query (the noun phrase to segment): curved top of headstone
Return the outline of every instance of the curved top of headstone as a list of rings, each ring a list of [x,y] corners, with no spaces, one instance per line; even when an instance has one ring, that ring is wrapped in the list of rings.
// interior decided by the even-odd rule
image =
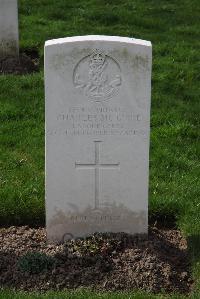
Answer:
[[[45,42],[45,46],[48,46],[60,44],[72,42],[76,42],[95,41],[100,41],[119,42],[131,44],[140,45],[151,47],[151,42],[149,41],[138,39],[126,37],[117,36],[113,36],[95,35],[88,35],[84,36],[77,36],[62,38],[49,40]]]

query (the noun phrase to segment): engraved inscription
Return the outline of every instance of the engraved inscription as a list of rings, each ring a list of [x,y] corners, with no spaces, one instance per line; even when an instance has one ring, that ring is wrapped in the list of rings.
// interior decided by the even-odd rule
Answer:
[[[94,209],[97,210],[100,208],[100,172],[99,174],[100,169],[112,169],[116,168],[119,169],[119,167],[120,163],[101,163],[100,160],[100,145],[101,141],[94,141],[95,147],[95,162],[93,163],[80,163],[75,162],[75,168],[84,169],[94,169],[95,171],[95,198]]]
[[[74,86],[79,89],[84,93],[87,98],[96,102],[101,102],[109,99],[115,95],[118,91],[122,81],[120,68],[118,64],[114,59],[107,55],[103,51],[95,50],[91,55],[83,58],[77,65],[74,70],[74,77],[73,75]]]
[[[78,136],[82,135],[93,136],[104,136],[108,135],[115,136],[117,135],[126,137],[127,136],[144,136],[148,133],[144,129],[143,124],[144,116],[130,109],[124,109],[118,106],[110,107],[85,107],[81,106],[77,107],[74,106],[62,111],[62,112],[55,117],[58,123],[58,128],[47,132],[51,135],[58,134],[70,136]],[[63,123],[61,128],[61,123]]]

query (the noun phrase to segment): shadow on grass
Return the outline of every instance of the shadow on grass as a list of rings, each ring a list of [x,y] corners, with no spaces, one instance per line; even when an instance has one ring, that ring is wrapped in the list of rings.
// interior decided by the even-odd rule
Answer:
[[[176,214],[176,210],[174,213],[168,213],[167,215],[166,211],[161,211],[157,213],[150,213],[149,216],[149,225],[154,226],[154,225],[159,228],[173,229],[177,229],[177,219],[178,211]]]
[[[12,74],[17,75],[24,75],[36,72],[40,71],[39,70],[39,54],[37,49],[33,48],[34,49],[26,49],[23,51],[20,49],[19,57],[9,56],[3,57],[5,58],[0,59],[0,75]]]
[[[197,235],[192,235],[187,237],[187,240],[189,252],[192,262],[192,264],[196,265],[195,269],[194,270],[195,273],[193,274],[197,274],[197,278],[199,277],[200,271],[200,234],[195,234]]]
[[[200,234],[194,234],[192,235],[187,237],[187,239],[188,249],[191,261],[191,265],[194,267],[191,266],[191,271],[193,272],[193,276],[195,280],[194,290],[198,293],[196,298],[194,295],[194,299],[199,298],[200,298],[199,291],[200,293]]]

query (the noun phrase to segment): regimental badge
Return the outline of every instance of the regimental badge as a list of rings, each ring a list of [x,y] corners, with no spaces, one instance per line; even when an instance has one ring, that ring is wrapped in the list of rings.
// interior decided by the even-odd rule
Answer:
[[[114,59],[107,55],[102,51],[96,50],[90,55],[85,57],[79,61],[74,70],[74,74],[73,78],[74,86],[82,91],[87,98],[93,101],[97,102],[101,102],[107,100],[111,98],[118,93],[120,87],[122,83],[121,73],[119,65]]]

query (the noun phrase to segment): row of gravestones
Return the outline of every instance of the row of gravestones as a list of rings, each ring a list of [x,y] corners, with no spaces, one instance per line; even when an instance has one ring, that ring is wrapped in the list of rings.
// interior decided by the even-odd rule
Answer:
[[[83,36],[51,40],[45,43],[45,54],[46,140],[46,220],[48,240],[55,242],[61,242],[68,238],[83,236],[96,232],[108,232],[147,233],[148,227],[148,180],[149,158],[150,106],[151,82],[151,42],[124,37],[104,36]],[[0,0],[2,4],[9,3],[6,7],[10,8],[10,3],[16,3],[14,0]]]

